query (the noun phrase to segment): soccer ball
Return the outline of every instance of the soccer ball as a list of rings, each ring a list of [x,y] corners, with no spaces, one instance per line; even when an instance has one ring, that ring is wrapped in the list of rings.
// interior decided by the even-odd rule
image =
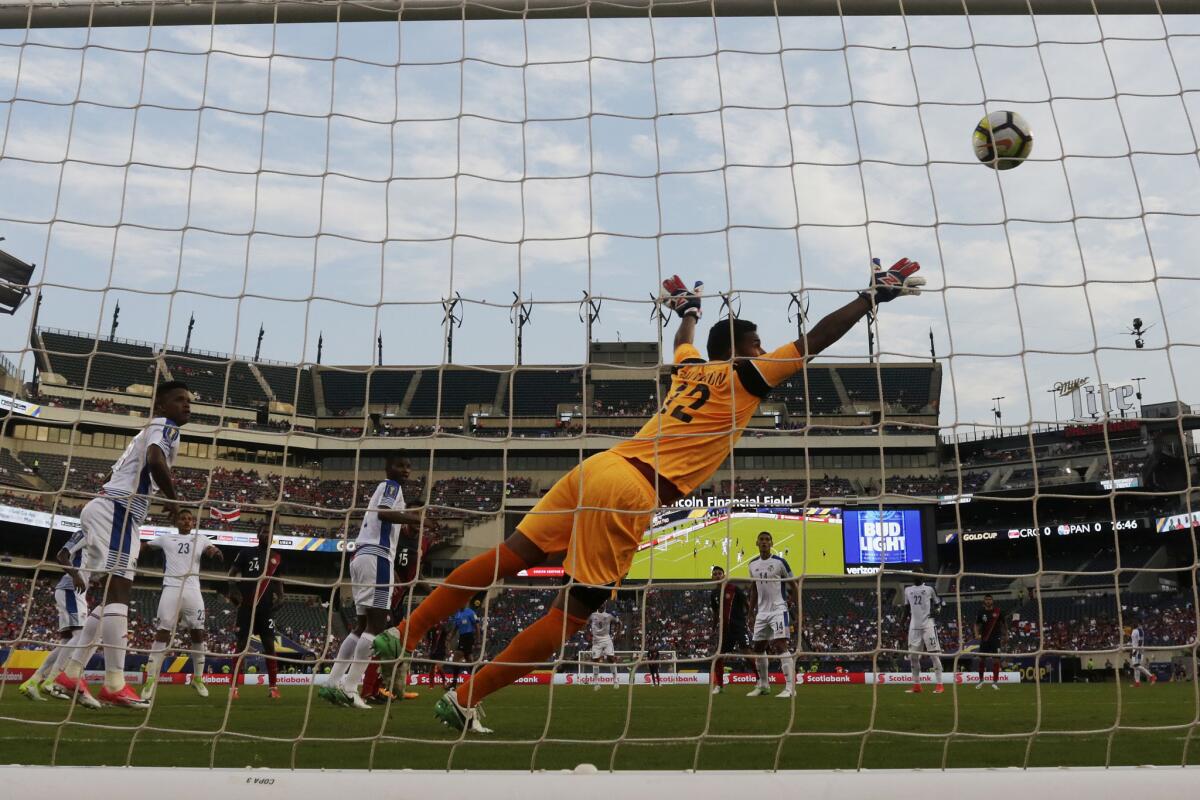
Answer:
[[[973,145],[977,158],[986,165],[995,169],[1006,170],[1018,166],[1031,154],[1033,139],[1028,123],[1017,112],[1007,111],[997,111],[989,114],[980,121],[973,134]]]

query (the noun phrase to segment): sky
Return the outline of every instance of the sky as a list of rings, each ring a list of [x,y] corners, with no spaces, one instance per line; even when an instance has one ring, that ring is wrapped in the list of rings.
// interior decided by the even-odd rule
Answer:
[[[1196,360],[1200,334],[1200,157],[1200,17],[803,18],[381,23],[0,31],[0,232],[2,249],[36,265],[44,296],[40,325],[107,334],[118,300],[121,337],[180,345],[194,313],[193,348],[250,354],[264,325],[263,358],[314,362],[319,335],[325,364],[372,364],[379,332],[387,365],[430,365],[445,360],[442,300],[461,295],[463,323],[453,338],[455,364],[514,362],[513,292],[534,305],[522,352],[526,364],[580,364],[588,352],[578,304],[585,291],[603,299],[595,340],[671,340],[652,318],[650,297],[664,276],[705,281],[707,323],[718,319],[724,292],[772,345],[796,337],[790,293],[805,292],[812,323],[867,284],[869,258],[919,260],[929,290],[882,308],[877,342],[883,361],[929,359],[929,331],[944,372],[941,421],[947,427],[989,423],[999,395],[1004,423],[1051,422],[1070,407],[1048,392],[1056,381],[1081,377],[1117,385],[1142,376],[1146,401],[1200,402]],[[1036,138],[1031,161],[1001,174],[975,162],[970,135],[985,110],[1022,113]],[[0,324],[0,352],[27,369],[32,303]],[[868,352],[862,324],[822,358],[862,361]],[[1125,332],[1135,316],[1152,326],[1140,351]]]

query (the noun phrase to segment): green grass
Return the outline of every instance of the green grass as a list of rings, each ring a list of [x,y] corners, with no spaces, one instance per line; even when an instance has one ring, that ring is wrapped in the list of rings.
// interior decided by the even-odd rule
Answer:
[[[1039,692],[1033,684],[992,689],[948,688],[946,695],[908,695],[899,687],[802,686],[795,704],[774,697],[750,699],[741,685],[710,699],[706,687],[612,688],[555,687],[549,715],[550,688],[515,686],[488,699],[486,722],[497,734],[465,740],[433,719],[432,706],[439,693],[426,689],[419,700],[367,712],[331,707],[314,698],[308,709],[308,687],[285,687],[283,701],[270,703],[263,687],[249,687],[230,708],[225,733],[219,735],[227,709],[226,689],[213,686],[211,699],[201,701],[190,688],[163,686],[148,719],[145,711],[120,709],[76,710],[67,723],[67,704],[57,701],[35,704],[19,696],[10,683],[0,696],[0,748],[4,763],[93,765],[200,766],[306,768],[561,769],[587,763],[620,769],[710,769],[905,768],[1181,764],[1190,731],[1187,763],[1200,764],[1200,730],[1196,730],[1197,700],[1194,683],[1165,684],[1133,690],[1111,684],[1044,685]],[[968,734],[1015,734],[1017,738],[983,741]],[[1155,732],[1130,731],[1131,726],[1178,726]]]
[[[761,531],[769,530],[774,537],[775,551],[787,559],[795,574],[818,575],[842,575],[844,571],[842,528],[841,522],[831,523],[753,518],[735,518],[727,522],[720,522],[670,542],[661,548],[650,548],[636,555],[629,575],[630,579],[708,579],[713,565],[726,566],[732,577],[749,578],[748,564],[757,554],[756,538]],[[723,553],[721,543],[728,534],[732,543],[727,556]]]

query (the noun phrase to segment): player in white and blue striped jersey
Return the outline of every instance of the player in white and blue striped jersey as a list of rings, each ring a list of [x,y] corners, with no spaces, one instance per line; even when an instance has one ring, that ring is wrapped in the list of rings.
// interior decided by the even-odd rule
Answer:
[[[56,585],[53,594],[58,615],[58,630],[62,643],[46,657],[30,678],[19,686],[19,691],[31,700],[45,700],[41,692],[63,699],[70,699],[70,695],[56,683],[55,679],[78,648],[87,654],[85,662],[96,647],[84,647],[80,642],[85,621],[88,617],[87,597],[87,576],[81,572],[83,532],[78,530],[57,554],[56,559],[64,568],[64,574]],[[89,707],[98,707],[98,703],[86,689],[80,695],[80,703]]]
[[[125,682],[124,671],[128,625],[128,605],[140,547],[139,530],[156,491],[173,501],[177,498],[170,472],[179,448],[181,427],[189,421],[191,394],[185,382],[171,381],[157,386],[153,402],[153,417],[144,429],[135,436],[113,467],[100,495],[87,503],[81,513],[83,540],[82,571],[101,582],[103,608],[99,625],[105,660],[105,684],[98,697],[101,703],[130,707],[149,707]],[[77,658],[72,658],[58,679],[59,684],[70,690],[77,690],[84,666]],[[94,630],[90,631],[92,616],[84,627],[84,641],[92,641]],[[165,507],[173,522],[178,511],[172,502]]]
[[[1148,669],[1149,659],[1145,651],[1146,636],[1140,619],[1133,628],[1130,635],[1130,665],[1132,676],[1132,686],[1136,688],[1140,687],[1143,675],[1151,683],[1157,683],[1157,677]]]
[[[393,572],[401,525],[421,525],[423,515],[419,512],[408,512],[401,484],[408,478],[409,464],[403,451],[387,456],[385,468],[386,479],[378,485],[370,500],[357,537],[350,572],[357,617],[356,629],[343,641],[325,686],[318,691],[319,696],[331,702],[363,709],[372,708],[361,698],[358,688],[372,656],[374,638],[387,627],[394,579]]]
[[[752,637],[754,651],[759,654],[757,658],[758,683],[747,695],[752,697],[770,694],[768,665],[770,654],[779,657],[787,684],[778,697],[791,698],[795,689],[795,662],[790,645],[792,620],[791,605],[796,598],[793,585],[795,580],[787,560],[773,552],[773,535],[764,530],[756,537],[760,555],[749,562],[749,573],[754,580],[750,604],[756,611]]]

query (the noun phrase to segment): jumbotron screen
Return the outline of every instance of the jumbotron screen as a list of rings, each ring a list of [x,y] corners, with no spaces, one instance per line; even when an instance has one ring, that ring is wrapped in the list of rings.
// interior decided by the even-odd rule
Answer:
[[[874,574],[883,565],[916,565],[924,563],[922,517],[920,510],[908,509],[878,509],[846,509],[843,513],[844,562],[847,574]]]
[[[795,574],[816,575],[875,574],[881,566],[918,565],[924,562],[923,532],[921,511],[910,509],[875,509],[740,507],[687,507],[657,515],[642,540],[628,577],[632,579],[701,580],[708,578],[714,565],[722,565],[732,577],[749,577],[748,564],[758,554],[756,542],[759,532],[770,531],[774,540],[774,552],[785,558]]]
[[[714,565],[723,566],[732,577],[749,578],[748,563],[757,556],[756,539],[761,531],[770,531],[774,540],[774,551],[788,561],[794,573],[810,575],[844,575],[842,510],[838,508],[806,508],[730,507],[681,509],[658,515],[643,538],[629,575],[630,579],[708,579]]]

